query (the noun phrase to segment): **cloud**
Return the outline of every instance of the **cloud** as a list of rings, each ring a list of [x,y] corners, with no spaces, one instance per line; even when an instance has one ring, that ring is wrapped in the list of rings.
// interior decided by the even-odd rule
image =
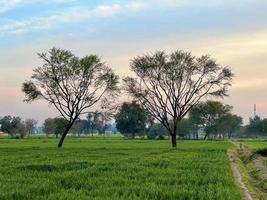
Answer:
[[[61,24],[69,23],[82,22],[93,18],[102,17],[108,17],[120,13],[125,12],[125,13],[129,12],[138,11],[142,9],[144,5],[141,2],[133,1],[126,4],[107,4],[99,5],[94,8],[91,8],[79,6],[73,6],[56,13],[56,14],[50,16],[38,17],[34,17],[26,20],[16,21],[11,22],[0,25],[0,32],[3,36],[3,34],[12,33],[14,34],[23,33],[36,30],[42,30],[49,29]],[[61,0],[53,0],[57,2],[61,2]]]
[[[34,4],[38,3],[47,4],[64,4],[73,2],[77,2],[77,0],[51,0],[47,1],[39,0],[0,0],[0,14],[8,11],[21,6],[29,4]]]
[[[51,10],[46,10],[46,15],[42,15],[32,16],[24,19],[13,21],[15,20],[10,20],[0,23],[0,35],[10,34],[26,33],[32,31],[43,30],[47,30],[58,26],[63,24],[72,23],[83,22],[90,19],[94,18],[107,17],[115,15],[121,13],[125,13],[143,11],[149,12],[151,10],[170,9],[174,9],[178,7],[189,6],[203,6],[207,7],[214,6],[218,6],[232,3],[232,0],[201,0],[197,1],[193,0],[146,0],[116,1],[116,3],[110,4],[101,4],[97,5],[93,8],[85,5],[81,6],[81,1],[77,0],[52,0],[48,1],[38,0],[0,0],[0,13],[11,9],[20,6],[30,4],[44,4],[44,11],[46,8],[45,4],[62,4],[58,9],[51,14]],[[241,4],[241,0],[237,0],[237,4],[240,5],[252,2],[252,0],[243,0]],[[48,12],[51,15],[47,15]]]
[[[0,13],[2,13],[12,9],[18,6],[22,1],[23,0],[0,0]]]

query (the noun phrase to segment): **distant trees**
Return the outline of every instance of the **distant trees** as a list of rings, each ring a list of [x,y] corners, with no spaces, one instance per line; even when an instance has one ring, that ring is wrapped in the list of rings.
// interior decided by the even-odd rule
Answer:
[[[111,114],[113,113],[96,113],[92,114],[92,120],[91,122],[92,128],[91,128],[94,132],[95,130],[99,133],[97,134],[104,134],[109,125],[110,125],[109,122],[111,119],[113,115]]]
[[[219,119],[217,123],[218,131],[220,131],[224,137],[227,136],[228,136],[229,139],[232,138],[234,132],[240,131],[243,121],[242,117],[236,115],[231,113],[227,113],[226,115],[222,116],[220,120]]]
[[[82,134],[94,134],[92,133],[104,134],[106,130],[110,125],[109,123],[108,123],[111,118],[105,116],[101,113],[89,113],[86,119],[77,119],[74,123],[72,127],[69,132],[73,134],[78,134],[79,136]],[[65,119],[61,117],[56,117],[58,118],[47,118],[44,122],[44,126],[43,130],[47,135],[51,134],[55,134],[57,138],[63,134],[68,123],[69,122]]]
[[[93,136],[93,133],[104,134],[106,133],[107,128],[111,126],[109,122],[110,122],[113,116],[113,113],[111,112],[106,112],[104,113],[98,112],[94,113],[88,113],[86,119],[80,120],[77,121],[77,124],[73,124],[75,125],[76,132],[78,132],[86,134],[90,134],[90,132]]]
[[[152,123],[147,130],[147,135],[148,139],[156,139],[156,138],[160,139],[164,139],[164,137],[168,135],[168,132],[166,128],[160,123]]]
[[[202,102],[197,105],[193,107],[189,113],[189,120],[191,121],[192,127],[196,128],[196,132],[199,128],[202,128],[205,133],[204,139],[205,139],[209,136],[214,136],[225,137],[226,135],[230,138],[231,137],[233,132],[238,130],[241,127],[242,123],[242,118],[238,116],[231,113],[232,107],[228,105],[225,105],[219,102],[215,101],[208,101],[206,102]]]
[[[134,101],[130,103],[124,102],[115,116],[116,126],[119,131],[120,132],[124,135],[128,137],[135,138],[136,135],[144,134],[146,127],[147,123],[149,123],[149,118],[146,112],[143,107],[139,104]]]
[[[198,133],[196,132],[198,131],[194,132],[194,124],[190,121],[191,120],[187,118],[183,118],[179,124],[179,126],[177,128],[177,134],[179,137],[186,138],[190,139],[192,134],[193,135],[195,136],[195,138],[198,136],[194,135]]]
[[[213,96],[214,97],[224,97],[226,94],[232,80],[233,74],[229,68],[220,66],[212,59],[208,56],[202,56],[197,58],[186,52],[182,51],[177,51],[173,52],[169,55],[162,51],[159,51],[154,54],[141,56],[134,58],[130,65],[132,71],[135,73],[136,77],[128,77],[124,79],[125,86],[128,93],[143,106],[146,111],[166,128],[172,139],[172,146],[176,148],[176,139],[178,127],[181,121],[198,102],[205,97]]]
[[[63,134],[68,123],[69,122],[65,119],[61,117],[62,118],[47,118],[44,122],[44,130],[43,128],[44,133],[48,134],[47,135],[51,134],[55,134],[57,138]]]
[[[26,96],[25,101],[27,102],[31,102],[38,99],[43,99],[56,108],[63,118],[68,121],[57,147],[61,147],[66,136],[73,125],[80,115],[85,113],[92,112],[92,107],[98,104],[102,110],[110,110],[111,101],[118,91],[117,82],[118,84],[118,76],[114,74],[111,68],[107,67],[97,55],[91,55],[81,58],[76,57],[72,52],[56,48],[52,48],[49,52],[38,54],[44,63],[41,67],[36,67],[30,80],[23,83],[22,89]]]
[[[239,136],[244,137],[258,137],[267,136],[267,118],[263,119],[256,115],[255,117],[249,119],[249,124],[245,126],[244,130],[243,131],[242,135]]]
[[[33,133],[36,127],[37,121],[36,121],[32,119],[26,119],[24,122],[21,117],[16,117],[18,116],[13,117],[8,115],[9,116],[5,116],[2,118],[0,118],[1,131],[6,133],[12,137],[15,137],[24,138],[29,135]]]
[[[33,119],[26,119],[25,122],[25,129],[28,135],[31,135],[33,132],[34,134],[34,132],[36,128],[37,122],[37,120]]]

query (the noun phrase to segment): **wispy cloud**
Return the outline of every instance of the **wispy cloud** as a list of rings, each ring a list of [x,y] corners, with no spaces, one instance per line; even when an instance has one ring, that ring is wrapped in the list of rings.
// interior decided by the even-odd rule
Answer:
[[[57,10],[53,10],[53,14],[49,11],[33,16],[29,16],[23,19],[12,20],[8,20],[0,23],[0,35],[24,33],[40,30],[47,30],[58,26],[64,24],[82,22],[96,18],[107,17],[122,13],[136,12],[142,10],[146,10],[146,12],[155,9],[160,9],[169,8],[173,9],[179,7],[187,5],[194,6],[219,6],[223,4],[227,4],[232,2],[232,0],[197,0],[199,1],[191,0],[142,0],[120,1],[116,1],[116,3],[110,4],[106,3],[97,5],[93,8],[85,5],[81,5],[81,2],[78,0],[52,0],[48,1],[38,0],[0,0],[0,13],[21,6],[29,4],[62,4]],[[252,0],[236,0],[237,4],[246,3],[252,2]],[[68,3],[72,3],[71,5]]]
[[[119,13],[126,12],[132,12],[137,11],[143,8],[145,4],[137,1],[133,1],[126,4],[105,4],[99,5],[94,8],[91,8],[79,6],[75,6],[59,11],[55,14],[50,16],[37,17],[33,17],[25,20],[14,21],[7,23],[1,25],[0,30],[0,34],[15,33],[23,33],[36,30],[42,30],[49,29],[61,24],[78,22],[82,22],[89,19],[100,17],[108,17]],[[59,2],[63,0],[53,0]]]

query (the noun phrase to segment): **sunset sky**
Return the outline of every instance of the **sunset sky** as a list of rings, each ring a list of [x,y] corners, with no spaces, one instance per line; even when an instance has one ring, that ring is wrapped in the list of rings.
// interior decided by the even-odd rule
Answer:
[[[267,0],[127,0],[51,0],[47,1],[39,0],[0,0],[0,117],[8,114],[20,116],[24,118],[35,118],[42,122],[45,118],[59,115],[44,102],[40,101],[29,104],[23,102],[24,95],[21,91],[21,83],[30,77],[33,69],[41,64],[36,54],[48,50],[53,47],[57,47],[71,50],[80,57],[89,54],[97,54],[122,77],[130,73],[129,62],[133,57],[157,50],[164,50],[168,52],[178,49],[190,51],[195,55],[209,54],[222,65],[231,67],[235,75],[233,85],[230,89],[229,96],[222,101],[234,106],[234,113],[242,116],[246,122],[253,113],[253,105],[257,103],[257,112],[262,118],[267,117]]]

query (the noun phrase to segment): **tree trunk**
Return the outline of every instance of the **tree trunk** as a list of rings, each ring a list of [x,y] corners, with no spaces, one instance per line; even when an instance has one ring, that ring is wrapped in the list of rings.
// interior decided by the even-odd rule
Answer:
[[[174,125],[173,128],[172,132],[173,131],[171,135],[172,145],[173,148],[176,148],[177,146],[176,140],[177,130],[177,124],[179,127],[179,122],[181,121],[179,121],[174,118],[173,121]]]
[[[195,139],[198,140],[199,136],[198,138],[198,132],[196,131],[195,135]]]
[[[68,124],[65,130],[62,135],[60,140],[58,144],[58,148],[61,148],[65,138],[72,126],[74,122],[72,122]]]
[[[175,148],[177,147],[176,138],[176,133],[173,133],[171,136],[172,143],[172,147]]]

